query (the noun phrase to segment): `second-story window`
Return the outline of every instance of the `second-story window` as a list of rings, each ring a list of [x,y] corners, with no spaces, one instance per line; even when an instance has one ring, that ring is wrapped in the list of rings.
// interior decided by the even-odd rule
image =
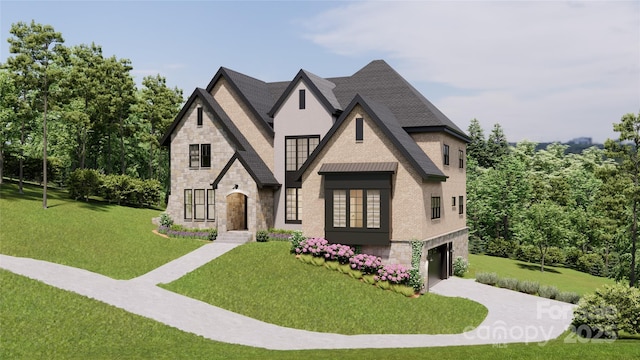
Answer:
[[[201,144],[201,167],[211,167],[211,144]]]
[[[443,148],[443,159],[444,165],[449,165],[450,161],[449,145],[447,145],[445,144]]]
[[[300,89],[299,92],[299,109],[305,109],[306,105],[306,101],[305,96],[306,98],[306,93],[305,89]]]
[[[464,152],[463,150],[459,150],[459,168],[464,168]]]
[[[286,171],[297,171],[304,163],[308,157],[318,145],[320,139],[319,135],[315,135],[311,136],[307,136],[285,137],[285,158]]]
[[[199,145],[197,144],[190,144],[189,147],[189,167],[193,168],[197,168],[199,165]]]

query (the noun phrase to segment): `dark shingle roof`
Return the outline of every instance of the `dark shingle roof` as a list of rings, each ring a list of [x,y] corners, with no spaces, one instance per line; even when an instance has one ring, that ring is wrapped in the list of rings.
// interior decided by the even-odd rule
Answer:
[[[364,67],[350,77],[330,78],[336,85],[334,92],[341,104],[346,105],[353,99],[355,95],[359,94],[386,106],[395,116],[402,128],[413,127],[446,127],[463,136],[464,132],[460,129],[417,90],[390,66],[383,60],[375,60]]]
[[[430,181],[444,181],[448,177],[442,172],[398,123],[393,113],[385,106],[363,96],[356,94],[353,100],[338,119],[300,169],[296,177],[301,178],[304,173],[322,150],[329,142],[331,138],[348,116],[355,106],[360,105],[388,138],[417,172],[423,180]]]
[[[311,92],[315,93],[318,98],[327,111],[331,114],[336,114],[340,109],[340,105],[332,90],[335,88],[335,84],[330,81],[304,70],[300,70],[298,73],[282,93],[269,112],[269,115],[273,117],[296,86],[299,81],[304,81]]]
[[[161,143],[164,147],[170,145],[171,135],[177,126],[182,120],[186,112],[197,98],[201,99],[202,103],[214,116],[233,142],[237,150],[234,156],[227,165],[230,166],[235,158],[239,159],[245,168],[257,183],[259,187],[268,186],[280,186],[270,170],[219,104],[206,90],[200,88],[196,88],[173,122],[164,136]],[[229,167],[225,167],[216,180],[219,181]]]
[[[269,133],[273,135],[272,122],[272,118],[267,114],[273,104],[273,100],[270,88],[268,84],[260,80],[235,71],[224,67],[221,67],[207,87],[207,92],[210,92],[220,77],[224,76],[241,98],[242,97],[256,117],[262,120],[262,125]]]

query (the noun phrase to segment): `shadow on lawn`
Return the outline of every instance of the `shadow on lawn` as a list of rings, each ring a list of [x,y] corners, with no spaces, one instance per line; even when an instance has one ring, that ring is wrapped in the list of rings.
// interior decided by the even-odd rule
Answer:
[[[518,262],[517,265],[519,268],[532,271],[540,271],[540,266],[539,264],[535,264],[520,262]],[[545,264],[544,271],[544,272],[548,272],[553,273],[560,274],[561,272],[557,270],[546,265]]]

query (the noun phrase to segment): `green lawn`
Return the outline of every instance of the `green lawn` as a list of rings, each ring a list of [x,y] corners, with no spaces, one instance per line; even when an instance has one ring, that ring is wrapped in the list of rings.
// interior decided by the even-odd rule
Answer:
[[[14,256],[35,258],[85,269],[118,279],[126,279],[136,277],[156,268],[207,243],[199,240],[179,239],[167,239],[153,234],[152,218],[159,215],[159,210],[138,209],[97,202],[86,202],[70,200],[65,192],[48,188],[48,209],[42,209],[42,190],[38,187],[26,185],[21,196],[15,183],[3,183],[0,187],[0,253]]]
[[[387,333],[423,333],[427,334],[450,333],[461,333],[465,327],[478,325],[486,316],[487,310],[480,304],[461,298],[450,298],[429,294],[415,299],[368,285],[339,272],[301,262],[288,252],[290,245],[286,242],[248,243],[227,253],[210,263],[163,287],[196,299],[273,324],[314,331],[348,334]]]
[[[505,347],[488,346],[470,346],[435,348],[338,350],[274,351],[212,341],[178,330],[100,302],[4,271],[0,270],[0,282],[2,286],[0,293],[0,359],[284,359],[430,359],[586,359],[637,359],[640,355],[640,340],[618,340],[612,344],[583,343],[583,340],[565,344],[575,338],[565,335],[542,346],[538,344],[512,344]]]
[[[551,285],[556,287],[561,291],[569,291],[583,294],[592,292],[597,288],[605,284],[615,284],[614,280],[607,278],[594,276],[568,268],[545,266],[545,271],[541,273],[539,264],[533,264],[511,259],[482,255],[469,254],[469,270],[465,275],[466,278],[474,278],[476,272],[495,272],[501,277],[516,278],[520,280],[525,280],[536,281],[543,285]]]

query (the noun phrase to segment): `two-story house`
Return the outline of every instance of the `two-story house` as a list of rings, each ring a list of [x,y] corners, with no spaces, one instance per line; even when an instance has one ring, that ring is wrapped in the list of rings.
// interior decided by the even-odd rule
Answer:
[[[306,237],[323,237],[332,242],[359,246],[363,252],[380,256],[385,262],[411,264],[411,240],[423,241],[423,264],[429,268],[429,285],[451,275],[454,256],[467,256],[468,235],[465,210],[466,190],[466,153],[467,135],[383,60],[376,60],[350,76],[325,79],[302,69],[289,81],[268,83],[225,68],[220,68],[206,88],[195,89],[161,142],[170,149],[171,187],[167,212],[177,223],[190,227],[217,228],[219,234],[242,229],[251,233],[272,227],[301,230]]]

